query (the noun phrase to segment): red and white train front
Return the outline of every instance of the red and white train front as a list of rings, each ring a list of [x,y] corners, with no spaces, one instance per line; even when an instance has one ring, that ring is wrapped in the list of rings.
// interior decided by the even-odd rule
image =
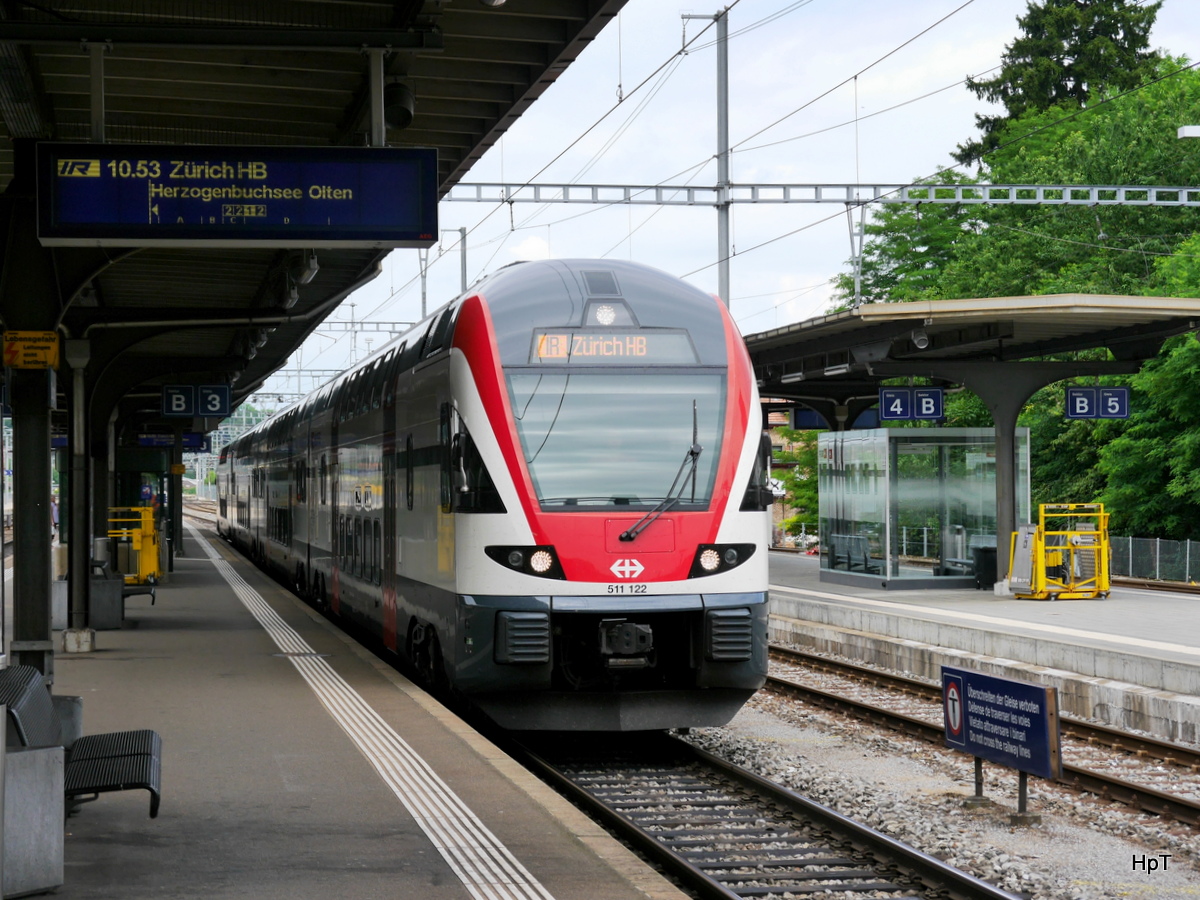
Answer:
[[[455,614],[442,621],[441,652],[450,680],[498,722],[511,728],[632,730],[724,724],[762,683],[766,674],[768,494],[759,399],[744,344],[725,308],[713,297],[657,270],[630,263],[562,260],[514,265],[495,274],[460,302],[449,357],[449,385],[454,407],[452,465],[458,495],[454,525]]]

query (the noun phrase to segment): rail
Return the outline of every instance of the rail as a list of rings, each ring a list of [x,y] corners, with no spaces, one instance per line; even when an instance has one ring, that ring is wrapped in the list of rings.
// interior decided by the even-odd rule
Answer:
[[[590,738],[567,745],[557,736],[541,745],[532,742],[522,745],[524,762],[658,865],[669,871],[690,891],[705,899],[771,896],[808,896],[814,893],[906,891],[906,897],[952,897],[961,900],[1013,900],[1014,895],[685,742],[664,735],[626,736],[618,743]]]
[[[806,701],[941,745],[944,741],[941,686],[918,679],[898,675],[843,661],[832,660],[789,648],[774,646],[770,650],[775,659],[871,683],[885,690],[901,692],[928,704],[928,709],[920,714],[902,713],[876,703],[867,703],[841,693],[822,689],[773,674],[768,677],[768,689],[801,698]],[[1063,761],[1063,774],[1058,783],[1193,825],[1200,825],[1200,803],[1185,796],[1165,792],[1090,768]],[[1190,776],[1200,771],[1200,752],[1190,747],[1060,715],[1060,727],[1063,735],[1071,740],[1094,747],[1107,748],[1117,753],[1152,759]]]

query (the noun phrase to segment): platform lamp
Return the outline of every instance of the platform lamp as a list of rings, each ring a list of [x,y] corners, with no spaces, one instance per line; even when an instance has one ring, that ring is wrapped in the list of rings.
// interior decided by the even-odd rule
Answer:
[[[398,79],[389,79],[383,90],[383,96],[384,118],[387,126],[395,130],[402,130],[406,128],[412,123],[415,112],[415,97],[410,87]]]

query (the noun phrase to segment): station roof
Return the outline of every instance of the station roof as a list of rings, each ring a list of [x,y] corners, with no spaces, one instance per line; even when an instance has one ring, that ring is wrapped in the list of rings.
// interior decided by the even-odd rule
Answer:
[[[868,304],[745,337],[764,396],[784,398],[825,398],[833,400],[876,389],[881,379],[908,376],[942,378],[965,365],[1055,359],[1093,348],[1106,348],[1125,371],[1156,354],[1165,338],[1200,328],[1200,299],[1161,297],[1065,294],[1055,295]]]
[[[386,48],[385,79],[407,84],[415,98],[411,126],[387,132],[388,146],[437,148],[439,196],[445,193],[556,79],[616,13],[626,0],[518,0],[491,7],[478,0],[325,0],[209,3],[114,0],[92,4],[48,0],[35,4],[6,4],[0,14],[0,190],[17,190],[15,140],[91,141],[92,137],[92,46],[103,45],[104,139],[116,143],[326,147],[363,146],[368,142],[369,48]],[[118,350],[124,379],[122,414],[153,418],[162,382],[233,383],[235,404],[262,384],[355,286],[374,276],[387,249],[321,249],[318,271],[287,310],[281,300],[282,275],[298,261],[289,249],[140,249],[96,251],[88,276],[64,285],[59,322],[73,336],[105,337]],[[278,314],[282,320],[264,328],[238,324],[238,318]],[[14,310],[4,309],[5,325],[13,328]]]

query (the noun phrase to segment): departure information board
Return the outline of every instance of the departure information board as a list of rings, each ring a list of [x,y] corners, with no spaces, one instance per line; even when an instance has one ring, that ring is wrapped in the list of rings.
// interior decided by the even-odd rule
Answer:
[[[437,238],[437,151],[413,148],[349,148],[236,147],[43,143],[38,145],[39,240],[49,246],[371,247],[430,247]]]

